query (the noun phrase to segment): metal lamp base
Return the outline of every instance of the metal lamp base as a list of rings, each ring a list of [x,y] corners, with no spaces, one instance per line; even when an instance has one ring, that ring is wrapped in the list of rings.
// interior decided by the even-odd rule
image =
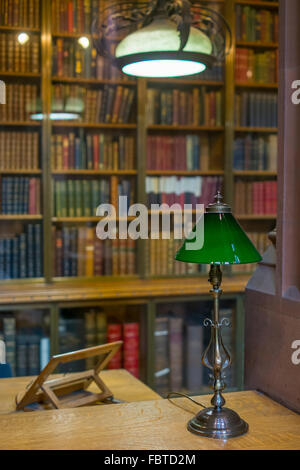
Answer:
[[[214,407],[209,407],[202,410],[192,419],[188,422],[187,429],[191,432],[204,437],[219,439],[226,439],[240,436],[244,434],[248,431],[248,424],[243,420],[240,417],[236,412],[228,408],[222,408],[218,409]]]

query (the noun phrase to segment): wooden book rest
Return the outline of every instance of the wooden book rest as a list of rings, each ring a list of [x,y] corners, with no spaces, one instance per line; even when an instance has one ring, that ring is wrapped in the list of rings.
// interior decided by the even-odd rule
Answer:
[[[110,402],[118,402],[113,397],[112,393],[98,375],[106,366],[119,349],[124,342],[118,341],[112,343],[71,352],[64,354],[53,356],[37,378],[27,387],[26,391],[21,393],[16,396],[16,410],[32,411],[33,408],[24,409],[29,405],[42,403],[51,408],[69,408],[90,405],[100,401],[110,400]],[[83,372],[73,373],[46,381],[50,374],[52,374],[59,364],[63,364],[77,360],[89,358],[100,355],[102,356],[94,368]],[[87,388],[94,381],[101,393],[88,392]]]

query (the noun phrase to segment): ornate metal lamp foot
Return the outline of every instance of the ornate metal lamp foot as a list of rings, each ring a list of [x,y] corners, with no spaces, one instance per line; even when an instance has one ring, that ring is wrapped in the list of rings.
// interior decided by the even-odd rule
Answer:
[[[231,363],[231,358],[222,341],[221,330],[222,326],[231,326],[227,319],[223,319],[220,323],[219,318],[219,297],[223,291],[220,288],[222,278],[222,274],[219,265],[211,265],[209,276],[209,280],[213,287],[211,291],[214,301],[214,311],[213,320],[206,319],[203,325],[211,327],[211,338],[209,344],[202,357],[202,363],[212,371],[214,380],[213,384],[214,394],[211,403],[213,406],[202,410],[193,418],[188,422],[187,426],[188,430],[198,435],[211,438],[226,439],[243,435],[248,431],[248,424],[234,411],[228,408],[223,408],[225,401],[222,392],[225,388],[225,383],[223,379],[223,372]]]
[[[194,418],[189,421],[187,426],[188,430],[200,436],[221,439],[226,439],[243,435],[248,431],[248,424],[243,420],[240,417],[235,411],[227,408],[220,408],[210,407],[200,411]]]

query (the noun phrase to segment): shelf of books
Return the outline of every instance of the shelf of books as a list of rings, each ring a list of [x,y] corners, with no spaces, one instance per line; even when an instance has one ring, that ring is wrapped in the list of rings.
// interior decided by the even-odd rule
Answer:
[[[235,60],[234,67],[235,89],[235,125],[233,167],[234,189],[234,205],[235,213],[253,241],[262,254],[265,250],[268,240],[266,234],[275,226],[276,220],[277,131],[278,47],[278,2],[248,1],[236,1],[235,10]],[[233,272],[253,271],[253,266],[233,266]]]
[[[210,386],[209,369],[199,367],[199,359],[209,344],[210,332],[203,324],[204,318],[211,318],[213,306],[212,302],[208,297],[200,300],[185,300],[181,302],[169,300],[157,302],[155,306],[154,335],[153,347],[154,355],[152,374],[150,381],[157,392],[165,396],[171,391],[192,394],[199,393],[209,393]],[[226,389],[235,390],[241,387],[242,365],[240,358],[240,344],[236,343],[236,333],[242,326],[242,314],[235,299],[225,297],[221,300],[220,311],[223,318],[227,318],[232,327],[222,330],[223,340],[234,359],[233,364],[226,372]]]
[[[129,371],[134,376],[143,380],[146,378],[145,361],[146,329],[146,315],[147,307],[145,303],[130,303],[123,305],[115,303],[94,307],[61,308],[59,314],[59,319],[58,323],[59,331],[59,342],[58,344],[59,352],[62,353],[106,343],[122,340],[124,345],[108,365],[108,369],[119,369],[123,368]],[[92,358],[85,361],[77,361],[63,366],[61,372],[73,372],[92,368],[94,364],[100,358]]]
[[[115,239],[100,240],[96,235],[96,226],[99,219],[96,215],[96,210],[99,204],[112,203],[116,209],[119,196],[127,196],[128,205],[136,202],[136,181],[137,177],[136,154],[136,81],[129,79],[110,64],[108,60],[98,56],[92,44],[91,29],[91,21],[98,13],[100,2],[87,2],[83,7],[83,16],[80,5],[58,1],[51,3],[52,11],[52,96],[51,111],[75,119],[55,120],[52,124],[51,147],[51,162],[53,201],[52,222],[53,249],[54,253],[53,276],[56,280],[71,278],[96,278],[100,276],[136,276],[136,248],[134,240],[120,240],[117,233]],[[86,43],[81,44],[80,39],[84,35]]]
[[[189,79],[148,79],[146,93],[146,178],[145,185],[147,202],[149,209],[153,204],[160,205],[165,203],[170,206],[176,204],[182,208],[189,206],[195,223],[195,204],[207,204],[212,200],[217,189],[222,189],[224,177],[224,67],[219,63],[215,67]],[[207,269],[198,265],[181,263],[174,260],[174,254],[181,244],[175,233],[175,218],[174,228],[168,240],[161,231],[156,238],[148,238],[147,243],[147,258],[146,275],[150,277],[198,275]],[[218,11],[222,10],[222,4],[212,2],[210,6]]]
[[[25,376],[38,375],[48,362],[50,358],[51,348],[50,341],[51,343],[51,310],[47,307],[43,306],[32,308],[28,306],[16,306],[12,308],[1,307],[0,316],[0,338],[5,341],[6,349],[6,361],[10,364],[13,376]]]
[[[0,279],[14,282],[18,279],[43,278],[42,191],[41,184],[42,160],[40,151],[41,141],[41,128],[39,123],[31,121],[31,116],[36,110],[39,105],[41,96],[40,43],[40,5],[39,1],[24,0],[20,9],[13,8],[13,2],[3,2],[0,17],[0,74],[6,84],[6,106],[0,105],[0,181],[1,191],[0,220],[2,220],[0,231]],[[28,41],[23,43],[18,40],[20,33],[27,32]]]

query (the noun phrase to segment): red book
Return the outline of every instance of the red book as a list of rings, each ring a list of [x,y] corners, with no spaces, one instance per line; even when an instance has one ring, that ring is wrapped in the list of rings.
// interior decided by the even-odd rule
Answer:
[[[155,150],[154,163],[154,167],[156,170],[160,170],[163,169],[161,158],[161,155],[164,155],[164,149],[163,151],[164,145],[164,137],[159,136],[155,138]]]
[[[84,0],[79,0],[79,16],[78,20],[79,28],[79,32],[81,33],[85,32],[84,29]]]
[[[123,332],[124,344],[123,348],[124,362],[124,368],[130,372],[134,376],[138,378],[139,376],[139,324],[136,322],[132,323],[125,323],[123,327]]]
[[[57,277],[63,276],[62,263],[63,254],[63,249],[62,234],[61,230],[57,230],[55,234],[55,263],[54,267],[55,271],[55,276],[59,276]]]
[[[170,136],[168,137],[166,137],[167,147],[166,165],[166,169],[169,170],[175,169],[174,168],[174,152],[173,143],[174,141],[172,137]]]
[[[69,2],[68,3],[68,31],[72,33],[73,31],[73,5],[71,1]]]
[[[266,196],[265,187],[265,183],[263,182],[259,182],[258,185],[259,194],[258,205],[259,214],[264,214],[265,212],[265,204]]]
[[[264,182],[264,213],[267,214],[271,214],[273,209],[272,204],[272,190],[273,190],[271,181],[268,181]]]
[[[147,168],[148,170],[152,170],[152,159],[153,145],[153,141],[154,137],[152,136],[148,136],[147,141]]]
[[[186,170],[186,159],[187,161],[186,154],[186,137],[184,136],[180,136],[179,139],[180,144],[179,145],[180,148],[178,149],[179,151],[178,157],[179,163],[178,169],[185,170]]]
[[[272,200],[271,208],[272,208],[271,212],[272,214],[276,214],[277,210],[277,183],[278,182],[274,181],[272,183],[272,190],[271,194]]]
[[[103,241],[96,237],[95,239],[94,256],[94,276],[99,276],[103,275]]]
[[[98,170],[99,168],[99,135],[95,134],[91,137],[93,137],[93,160],[94,170]]]
[[[122,340],[122,325],[120,324],[112,324],[112,323],[107,325],[107,342],[110,343],[117,341]],[[108,364],[108,369],[120,369],[122,366],[122,352],[120,348],[119,351],[116,353]]]
[[[58,38],[56,42],[57,52],[57,74],[58,76],[62,76],[63,74],[63,39]]]
[[[258,195],[257,182],[253,182],[252,185],[252,208],[253,214],[258,214]]]

